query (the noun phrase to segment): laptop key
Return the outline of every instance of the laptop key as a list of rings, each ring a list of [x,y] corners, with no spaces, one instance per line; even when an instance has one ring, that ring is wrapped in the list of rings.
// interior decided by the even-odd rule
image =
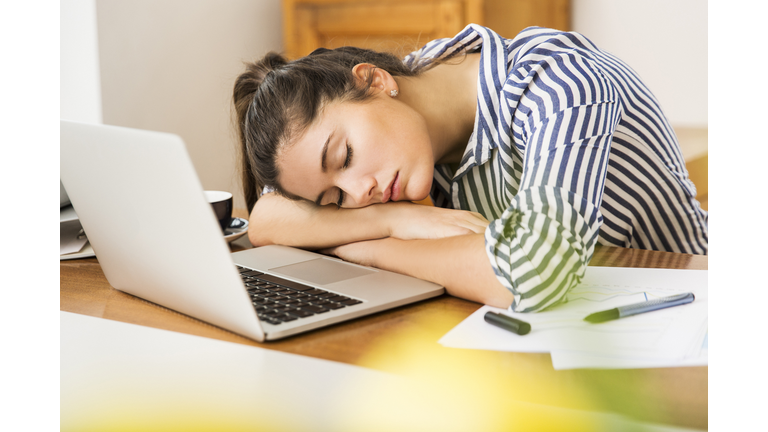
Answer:
[[[290,298],[288,299],[279,301],[280,303],[290,305],[294,305],[300,303],[300,300],[296,299]]]
[[[323,299],[319,299],[310,303],[315,306],[325,307],[325,305],[332,303]]]
[[[264,273],[256,271],[251,270],[247,272],[241,272],[241,275],[252,276],[259,276],[264,274]]]
[[[339,309],[345,307],[345,305],[338,303],[329,303],[329,304],[322,306],[333,310]]]
[[[312,290],[313,288],[309,286],[305,286],[296,284],[294,285],[288,286],[286,287],[296,291],[301,292]]]
[[[321,313],[329,311],[330,310],[319,306],[308,305],[306,306],[302,306],[301,305],[300,310],[308,311],[314,313]]]
[[[362,303],[363,302],[358,300],[352,299],[348,299],[350,300],[346,300],[339,302],[345,305],[353,305]]]
[[[319,294],[326,293],[327,291],[316,289],[311,289],[313,290],[305,291],[304,294],[315,296]]]
[[[328,300],[334,302],[338,302],[349,299],[350,298],[345,296],[339,295],[334,295],[336,296],[328,297]]]
[[[300,310],[292,310],[288,312],[288,314],[302,318],[310,316],[314,314],[315,313],[311,312],[299,309]]]
[[[313,288],[296,282],[295,282],[272,275],[263,274],[265,275],[261,276],[260,275],[260,279],[276,284],[286,287],[302,291],[311,289]]]

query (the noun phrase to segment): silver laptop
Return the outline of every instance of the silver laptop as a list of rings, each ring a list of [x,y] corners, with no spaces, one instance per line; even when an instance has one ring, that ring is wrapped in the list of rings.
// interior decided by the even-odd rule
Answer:
[[[268,246],[231,253],[197,176],[182,140],[176,135],[118,127],[61,121],[61,179],[108,281],[115,288],[229,330],[258,341],[273,340],[440,295],[445,290],[436,284],[383,270],[355,265],[327,256],[285,246]]]

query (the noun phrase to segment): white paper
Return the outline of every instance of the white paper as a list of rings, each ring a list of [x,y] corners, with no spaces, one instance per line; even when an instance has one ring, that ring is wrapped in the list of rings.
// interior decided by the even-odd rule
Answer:
[[[60,254],[63,255],[79,252],[88,241],[88,240],[83,231],[79,220],[70,220],[72,221],[60,222]]]
[[[707,311],[707,271],[589,267],[584,280],[567,295],[567,302],[544,312],[522,314],[484,306],[440,339],[441,344],[448,347],[523,352],[559,352],[558,358],[567,358],[567,352],[582,365],[589,365],[588,358],[618,358],[626,360],[623,364],[646,362],[656,364],[675,364],[685,359],[699,356],[706,329]],[[597,324],[587,323],[582,319],[590,313],[676,294],[691,291],[697,297],[693,303]],[[520,336],[486,323],[483,318],[488,310],[503,313],[532,324],[530,334]]]
[[[592,355],[588,353],[577,351],[553,351],[551,354],[552,363],[555,370],[561,370],[583,368],[618,369],[642,368],[680,367],[703,366],[708,366],[708,335],[705,335],[703,343],[699,346],[698,354],[689,356],[678,360],[659,360],[639,358]]]

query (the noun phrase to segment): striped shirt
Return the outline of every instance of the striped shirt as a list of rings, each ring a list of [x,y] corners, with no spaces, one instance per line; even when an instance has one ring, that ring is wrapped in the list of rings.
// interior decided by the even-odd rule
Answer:
[[[707,214],[695,199],[696,190],[688,175],[676,137],[654,96],[631,68],[578,33],[531,27],[509,41],[489,29],[472,24],[452,39],[436,39],[403,60],[411,68],[421,67],[437,59],[447,59],[464,52],[480,52],[477,111],[472,135],[457,170],[447,165],[435,165],[431,198],[437,206],[475,211],[484,215],[491,222],[485,233],[486,252],[498,280],[516,296],[510,310],[518,312],[538,311],[564,300],[568,290],[581,281],[596,244],[696,254],[707,254]]]

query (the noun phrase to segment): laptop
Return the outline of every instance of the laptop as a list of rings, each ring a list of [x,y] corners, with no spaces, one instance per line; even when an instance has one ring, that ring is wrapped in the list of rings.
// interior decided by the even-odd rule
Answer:
[[[103,125],[62,121],[60,125],[61,179],[79,219],[107,279],[114,288],[261,342],[278,339],[440,295],[445,291],[441,286],[415,278],[374,268],[356,265],[331,257],[295,248],[273,245],[231,253],[181,138],[172,134]]]

